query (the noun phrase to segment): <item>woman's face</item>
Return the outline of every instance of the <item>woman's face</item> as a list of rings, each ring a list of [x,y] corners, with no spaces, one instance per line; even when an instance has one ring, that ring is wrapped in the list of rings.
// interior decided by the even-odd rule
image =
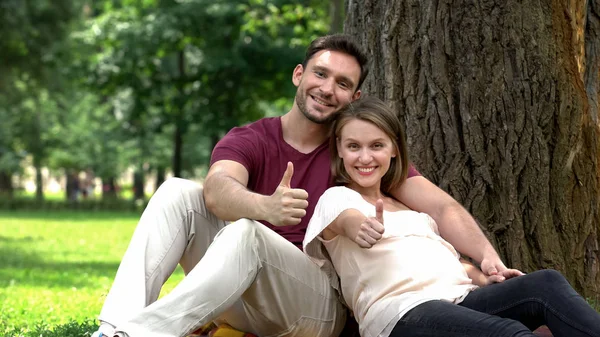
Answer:
[[[337,141],[337,148],[339,157],[343,160],[344,167],[352,181],[349,187],[358,191],[370,189],[379,189],[382,177],[386,174],[391,164],[391,159],[396,157],[397,151],[391,139],[380,129],[372,123],[356,119],[352,119],[345,124],[340,131]]]

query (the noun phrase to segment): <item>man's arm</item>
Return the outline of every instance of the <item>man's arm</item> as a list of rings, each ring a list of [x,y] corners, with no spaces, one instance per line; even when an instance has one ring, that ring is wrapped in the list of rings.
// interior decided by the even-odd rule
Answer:
[[[415,211],[427,213],[436,221],[441,236],[463,254],[470,257],[479,263],[483,272],[487,275],[492,275],[507,269],[495,250],[481,230],[475,220],[456,200],[422,176],[415,176],[406,180],[397,191],[393,193],[394,197]]]
[[[267,196],[252,192],[247,187],[249,176],[247,169],[240,163],[229,160],[216,161],[211,167],[204,182],[204,197],[207,208],[221,220],[233,221],[243,218],[247,218],[255,220],[264,220],[276,226],[285,225],[294,225],[300,222],[301,218],[306,214],[305,210],[308,204],[306,200],[308,196],[307,192],[301,189],[291,189],[290,184],[293,173],[293,165],[289,163],[281,182],[272,195]]]

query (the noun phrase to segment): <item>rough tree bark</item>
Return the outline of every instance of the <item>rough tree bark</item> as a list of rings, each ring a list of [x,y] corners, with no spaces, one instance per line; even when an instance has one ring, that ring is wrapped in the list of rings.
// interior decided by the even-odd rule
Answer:
[[[357,36],[371,56],[371,72],[363,89],[388,101],[396,109],[406,128],[411,158],[422,173],[462,203],[478,220],[508,265],[528,271],[543,268],[554,268],[563,272],[575,287],[586,296],[598,298],[600,289],[599,254],[600,213],[599,208],[600,179],[598,157],[600,147],[597,121],[599,66],[599,1],[563,0],[540,1],[524,0],[347,0],[345,32]]]

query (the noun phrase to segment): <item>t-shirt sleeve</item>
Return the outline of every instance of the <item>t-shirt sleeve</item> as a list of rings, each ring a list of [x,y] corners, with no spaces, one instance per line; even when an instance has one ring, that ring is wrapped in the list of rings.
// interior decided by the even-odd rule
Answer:
[[[421,176],[420,172],[416,169],[412,163],[411,162],[408,169],[408,173],[407,178],[409,178],[417,176]]]
[[[349,200],[350,196],[345,187],[332,187],[326,191],[320,198],[316,206],[312,217],[308,225],[303,244],[303,248],[306,254],[322,267],[323,261],[327,259],[322,244],[318,238],[326,227],[327,227],[344,211],[351,208],[355,208]]]
[[[229,131],[216,145],[212,152],[210,164],[211,166],[216,162],[222,160],[231,160],[241,164],[250,172],[252,172],[252,168],[256,166],[256,159],[260,150],[259,138],[254,130],[244,127],[236,127]]]

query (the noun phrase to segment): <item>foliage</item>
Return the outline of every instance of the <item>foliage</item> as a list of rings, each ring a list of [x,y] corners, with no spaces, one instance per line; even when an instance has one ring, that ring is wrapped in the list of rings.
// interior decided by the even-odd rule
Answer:
[[[139,213],[75,212],[14,212],[6,213],[0,212],[0,262],[0,335],[29,337],[50,336],[78,337],[87,336],[96,328],[96,318],[139,217]],[[182,271],[178,270],[165,285],[164,292],[170,291],[183,276]]]
[[[0,30],[5,74],[0,81],[0,174],[20,174],[23,160],[28,157],[38,169],[47,165],[55,175],[88,169],[104,180],[114,179],[131,166],[141,175],[169,169],[177,175],[193,176],[201,172],[216,141],[229,129],[267,115],[278,115],[290,107],[294,89],[289,77],[293,66],[301,61],[305,45],[316,36],[327,32],[327,3],[313,1],[267,0],[108,0],[90,1],[86,0],[32,1],[7,0],[0,3]]]

